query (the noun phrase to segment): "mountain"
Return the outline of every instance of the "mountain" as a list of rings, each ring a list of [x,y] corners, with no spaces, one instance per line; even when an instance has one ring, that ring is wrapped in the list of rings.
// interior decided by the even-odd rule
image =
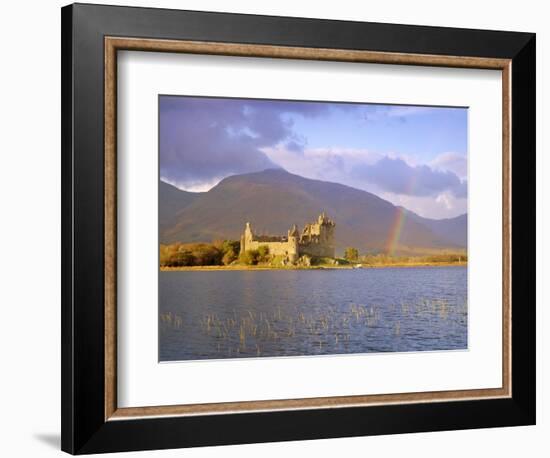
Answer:
[[[404,209],[407,213],[407,215],[415,220],[429,229],[435,234],[458,246],[465,247],[467,246],[467,234],[468,220],[467,213],[453,218],[441,219],[437,220],[422,217],[411,211]]]
[[[181,210],[185,208],[202,194],[183,191],[163,181],[160,181],[159,186],[159,225],[161,229],[168,227],[175,222],[175,219]]]
[[[464,248],[464,244],[456,243],[456,234],[450,239],[445,236],[443,225],[432,224],[433,220],[422,218],[390,203],[370,193],[340,184],[309,179],[289,173],[281,169],[270,169],[260,172],[227,177],[208,192],[197,194],[180,191],[181,196],[168,187],[161,195],[160,205],[164,223],[160,225],[161,243],[210,241],[221,239],[238,240],[248,220],[257,234],[283,235],[294,223],[303,228],[305,223],[313,222],[323,210],[336,222],[336,249],[341,254],[346,246],[354,246],[362,252],[371,251],[385,251],[392,234],[401,227],[398,251],[405,252],[407,247],[434,249],[451,249]],[[165,193],[168,197],[166,203],[162,200]],[[177,208],[175,214],[169,208]]]

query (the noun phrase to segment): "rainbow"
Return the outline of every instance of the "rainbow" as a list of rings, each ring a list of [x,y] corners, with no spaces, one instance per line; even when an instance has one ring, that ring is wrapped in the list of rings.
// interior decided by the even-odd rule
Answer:
[[[405,220],[406,220],[406,214],[405,210],[401,207],[396,207],[396,212],[393,223],[392,223],[388,239],[387,238],[385,250],[388,255],[393,256],[398,246]]]
[[[402,231],[406,218],[406,210],[402,207],[396,207],[396,212],[393,223],[392,223],[387,241],[386,242],[385,250],[388,255],[393,256],[396,250],[399,246],[400,236],[401,238]],[[417,177],[414,173],[410,181],[404,194],[408,195],[412,195],[415,186],[417,181]]]

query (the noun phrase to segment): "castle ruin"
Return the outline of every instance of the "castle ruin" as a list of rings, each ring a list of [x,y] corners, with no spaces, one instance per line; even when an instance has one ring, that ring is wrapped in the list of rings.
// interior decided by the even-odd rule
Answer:
[[[286,236],[274,236],[258,235],[254,234],[251,224],[247,222],[240,241],[240,253],[251,250],[256,250],[261,246],[267,246],[270,254],[276,256],[284,256],[286,261],[293,264],[297,262],[302,256],[308,256],[312,258],[319,257],[327,257],[334,258],[335,254],[334,236],[335,222],[327,217],[327,215],[323,212],[314,223],[306,224],[301,234],[295,225],[288,231]]]

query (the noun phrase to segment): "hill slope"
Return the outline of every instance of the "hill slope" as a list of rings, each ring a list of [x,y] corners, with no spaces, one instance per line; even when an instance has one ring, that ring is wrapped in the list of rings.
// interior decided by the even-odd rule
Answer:
[[[246,221],[250,221],[256,233],[284,234],[294,222],[301,228],[305,223],[314,221],[320,212],[325,211],[336,223],[336,248],[340,254],[346,246],[356,246],[361,252],[385,250],[387,240],[402,209],[370,193],[339,184],[307,179],[279,169],[270,169],[261,172],[227,177],[209,191],[197,195],[175,215],[171,223],[162,225],[160,237],[163,243],[209,241],[220,239],[239,239]],[[422,222],[419,216],[405,218],[399,242],[401,246],[420,247],[432,249],[459,248],[460,246]],[[161,214],[168,213],[168,209],[162,209]]]
[[[186,207],[202,194],[183,191],[167,183],[160,181],[159,186],[159,225],[161,228],[165,228],[175,222],[175,219],[180,211]]]
[[[456,216],[458,217],[436,220],[422,217],[411,211],[405,210],[409,216],[429,229],[435,234],[443,238],[456,245],[463,247],[467,247],[467,235],[468,219],[467,214]]]

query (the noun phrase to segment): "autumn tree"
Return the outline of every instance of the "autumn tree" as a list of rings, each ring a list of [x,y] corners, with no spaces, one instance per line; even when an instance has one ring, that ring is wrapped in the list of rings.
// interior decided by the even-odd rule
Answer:
[[[359,257],[359,253],[357,249],[353,247],[347,247],[344,254],[344,258],[349,261],[357,261]]]
[[[239,256],[239,260],[242,264],[249,265],[256,265],[258,262],[259,255],[258,250],[248,250],[244,252]]]
[[[261,262],[265,262],[269,261],[269,252],[270,254],[269,247],[266,245],[262,245],[258,247],[258,261]]]

